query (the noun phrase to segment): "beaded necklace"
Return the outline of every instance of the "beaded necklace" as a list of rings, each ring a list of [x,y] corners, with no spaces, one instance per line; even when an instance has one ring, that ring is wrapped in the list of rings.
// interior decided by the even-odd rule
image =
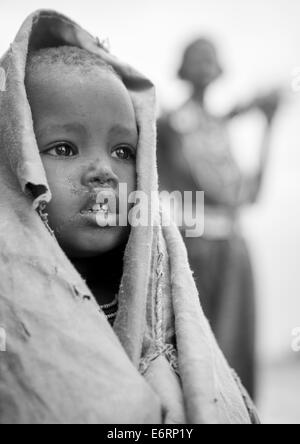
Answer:
[[[117,315],[118,309],[118,295],[116,295],[114,299],[111,303],[102,305],[100,305],[100,308],[104,313],[109,321],[113,322],[115,319]]]

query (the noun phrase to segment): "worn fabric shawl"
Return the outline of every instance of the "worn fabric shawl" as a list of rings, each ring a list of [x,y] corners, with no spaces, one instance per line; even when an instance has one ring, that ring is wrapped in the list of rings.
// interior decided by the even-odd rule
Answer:
[[[84,423],[209,423],[246,424],[251,422],[246,399],[219,349],[203,314],[181,237],[175,227],[162,228],[159,223],[159,205],[149,208],[156,226],[132,228],[124,260],[124,271],[119,298],[119,311],[114,327],[110,325],[84,281],[71,264],[41,219],[38,210],[52,198],[40,157],[33,128],[32,118],[24,84],[25,68],[28,51],[54,46],[67,45],[77,46],[98,54],[120,74],[132,97],[140,132],[137,163],[138,189],[149,194],[157,189],[154,85],[133,69],[117,60],[94,38],[67,18],[52,11],[38,11],[27,18],[0,64],[6,75],[6,84],[0,93],[0,326],[6,330],[6,352],[0,352],[0,423]]]

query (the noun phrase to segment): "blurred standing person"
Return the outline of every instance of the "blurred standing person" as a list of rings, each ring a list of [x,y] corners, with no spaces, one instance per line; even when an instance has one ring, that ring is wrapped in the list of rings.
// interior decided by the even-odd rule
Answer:
[[[255,298],[253,275],[248,249],[240,229],[239,214],[243,206],[255,203],[260,191],[268,161],[270,142],[270,133],[274,116],[278,107],[278,95],[274,93],[257,99],[246,105],[238,106],[222,118],[211,115],[206,107],[205,97],[209,86],[223,74],[215,46],[209,40],[200,38],[190,44],[185,50],[178,77],[192,85],[192,93],[188,100],[178,109],[160,119],[158,127],[158,158],[161,189],[169,191],[205,191],[205,232],[201,238],[185,238],[190,262],[197,284],[202,304],[218,341],[230,364],[236,371],[253,398],[255,394]],[[259,166],[256,173],[250,177],[241,172],[231,152],[227,129],[229,120],[254,108],[259,108],[266,117],[266,126],[261,149]],[[196,208],[192,202],[189,212]]]

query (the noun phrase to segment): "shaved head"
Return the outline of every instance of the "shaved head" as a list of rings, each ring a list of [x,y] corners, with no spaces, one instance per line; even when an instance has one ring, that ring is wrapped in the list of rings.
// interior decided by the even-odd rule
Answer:
[[[73,70],[77,70],[82,72],[83,75],[92,72],[95,68],[99,68],[102,70],[110,72],[119,77],[111,65],[102,60],[100,56],[81,48],[70,46],[61,46],[59,47],[47,48],[31,52],[28,55],[26,69],[26,79],[27,79],[42,69],[48,68],[54,66],[59,69],[58,73]]]

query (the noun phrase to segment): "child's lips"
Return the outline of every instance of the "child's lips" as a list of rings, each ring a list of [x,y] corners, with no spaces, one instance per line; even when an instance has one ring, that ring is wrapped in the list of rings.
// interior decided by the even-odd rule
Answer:
[[[118,226],[119,216],[118,214],[108,213],[110,212],[96,211],[90,210],[88,211],[84,210],[80,213],[81,217],[85,219],[89,224],[90,225],[102,228],[107,228],[116,227]]]
[[[104,189],[98,189],[94,190],[93,194],[86,205],[81,211],[81,214],[94,214],[113,215],[111,214],[117,215],[119,211],[119,199],[116,193],[112,189],[106,188]]]

